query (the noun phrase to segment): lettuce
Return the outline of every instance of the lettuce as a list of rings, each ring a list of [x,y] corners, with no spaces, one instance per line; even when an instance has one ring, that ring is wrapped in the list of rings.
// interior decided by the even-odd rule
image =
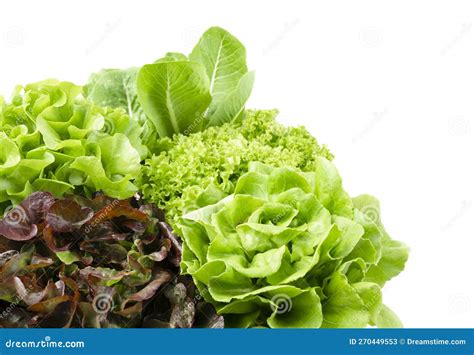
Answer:
[[[199,208],[206,204],[216,202],[225,195],[233,192],[237,179],[247,171],[249,162],[258,161],[276,166],[289,166],[309,171],[314,169],[316,156],[322,156],[332,160],[332,156],[325,146],[320,146],[315,139],[302,127],[296,128],[286,127],[275,121],[277,111],[248,111],[244,120],[228,123],[186,136],[179,135],[161,140],[153,156],[146,161],[136,182],[146,199],[157,204],[160,208],[164,208],[172,221],[188,211]]]
[[[314,171],[304,172],[287,167],[275,167],[257,162],[249,163],[249,170],[237,180],[234,192],[219,201],[184,215],[178,224],[184,238],[182,272],[192,276],[203,297],[214,304],[219,314],[225,315],[227,326],[304,327],[364,327],[370,325],[393,327],[402,325],[397,317],[383,304],[381,288],[386,282],[401,272],[408,257],[408,249],[403,243],[391,239],[381,224],[379,205],[375,198],[365,195],[352,199],[344,190],[337,170],[330,161],[322,157],[314,157]]]
[[[136,90],[136,79],[138,72],[138,68],[130,68],[128,69],[105,69],[90,76],[88,84],[84,88],[84,92],[87,99],[103,107],[107,107],[116,108],[121,107],[125,109],[130,117],[132,117],[142,123],[147,120],[138,102]]]
[[[148,153],[141,141],[141,126],[122,109],[102,108],[82,98],[82,88],[71,83],[48,80],[16,88],[11,103],[2,102],[0,112],[0,213],[9,205],[18,203],[32,192],[38,190],[50,191],[57,197],[74,190],[89,195],[93,192],[102,190],[112,197],[123,198],[131,197],[138,189],[131,181],[139,174],[140,162]]]
[[[188,134],[201,131],[206,128],[216,126],[242,118],[246,103],[252,91],[255,74],[248,71],[246,60],[246,50],[240,41],[224,29],[217,27],[212,27],[204,33],[188,57],[182,53],[170,52],[160,59],[139,68],[134,67],[126,69],[106,69],[91,75],[88,83],[85,87],[86,98],[99,106],[125,109],[131,117],[138,121],[143,127],[142,140],[149,149],[153,151],[157,137],[171,137],[175,134]]]
[[[211,96],[209,90],[209,80],[203,66],[198,63],[186,61],[163,61],[143,66],[140,70],[137,79],[138,98],[147,115],[161,137],[171,136],[176,133],[193,132],[202,130],[203,124],[202,116],[211,102]]]
[[[230,122],[242,116],[245,104],[252,91],[254,80],[254,72],[248,72],[246,61],[246,50],[240,41],[222,28],[212,27],[204,33],[188,58],[184,55],[179,53],[169,53],[154,63],[143,66],[139,71],[137,77],[137,92],[138,100],[149,119],[153,124],[160,137],[171,137],[175,134],[187,134],[200,131],[205,128]]]
[[[223,317],[217,315],[212,307],[196,296],[196,289],[189,277],[180,277],[181,242],[164,220],[163,212],[149,204],[144,204],[136,199],[119,200],[98,194],[92,199],[72,195],[63,199],[55,199],[49,192],[34,192],[0,220],[0,315],[0,327],[81,327],[85,328],[150,327],[182,328],[197,327],[223,327]]]
[[[27,200],[11,210],[0,222],[0,241],[3,251],[0,260],[7,260],[9,279],[1,280],[0,299],[10,302],[24,286],[22,277],[15,272],[25,267],[35,270],[62,263],[62,269],[92,262],[91,254],[114,257],[104,267],[98,264],[82,273],[85,278],[101,279],[108,288],[126,291],[118,312],[140,313],[139,308],[123,308],[128,301],[139,303],[153,297],[164,280],[134,277],[109,267],[118,263],[143,270],[154,262],[163,261],[163,245],[146,255],[134,248],[140,223],[127,215],[138,217],[135,199],[124,216],[122,207],[112,219],[123,227],[115,231],[112,243],[94,243],[102,238],[99,230],[93,244],[85,234],[79,250],[73,242],[97,209],[56,199],[68,194],[90,198],[100,191],[114,199],[127,199],[139,191],[147,201],[166,211],[170,224],[184,239],[182,270],[187,275],[166,294],[158,298],[173,309],[163,317],[145,319],[142,326],[190,327],[193,320],[188,311],[192,306],[193,278],[205,300],[213,304],[230,327],[363,327],[369,325],[384,327],[402,326],[397,317],[382,301],[381,287],[403,270],[408,254],[407,246],[390,238],[380,221],[379,202],[367,194],[351,199],[342,186],[341,178],[332,163],[332,154],[302,127],[286,127],[276,122],[277,112],[244,110],[256,76],[247,68],[245,47],[231,34],[219,27],[212,27],[204,33],[189,55],[171,52],[150,64],[126,69],[106,69],[92,75],[85,87],[52,79],[16,88],[10,103],[0,98],[0,214],[29,196]],[[34,307],[33,312],[63,318],[69,326],[77,309],[82,315],[81,325],[108,326],[116,322],[100,324],[88,303],[69,297],[75,287],[62,280],[64,275],[54,275],[69,288],[67,300],[56,313],[42,304]],[[209,304],[202,303],[202,314],[210,316],[207,326],[222,326],[222,317],[215,314]],[[28,213],[25,221],[13,227],[10,222],[23,209]],[[162,219],[160,232],[172,236],[171,228]],[[42,297],[53,288],[45,284],[36,290]],[[143,285],[147,285],[131,295],[127,286]],[[44,239],[49,255],[39,255],[44,249],[38,239]],[[126,242],[122,238],[124,228],[133,231]],[[40,319],[31,313],[26,325]],[[36,304],[37,299],[29,299],[24,307]],[[134,285],[120,285],[124,278]],[[28,247],[29,243],[39,246],[38,250]]]
[[[198,43],[194,48],[189,56],[190,60],[201,64],[205,69],[210,82],[209,92],[212,96],[212,100],[205,114],[205,127],[217,126],[235,119],[239,117],[243,112],[244,106],[252,91],[255,76],[254,72],[248,72],[246,60],[246,52],[245,48],[241,42],[231,34],[219,27],[212,27],[203,34]]]

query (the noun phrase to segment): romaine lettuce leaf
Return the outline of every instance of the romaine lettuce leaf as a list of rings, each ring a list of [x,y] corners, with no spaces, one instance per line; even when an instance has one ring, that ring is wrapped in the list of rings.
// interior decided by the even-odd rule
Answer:
[[[206,127],[220,125],[226,122],[230,122],[240,114],[243,110],[245,103],[249,97],[253,86],[254,76],[253,72],[248,73],[246,61],[246,52],[245,48],[239,40],[223,29],[218,27],[212,27],[204,33],[195,47],[189,56],[189,60],[201,63],[205,68],[210,81],[210,93],[212,97],[212,101],[206,112]]]
[[[191,133],[201,130],[203,126],[203,114],[212,99],[209,93],[209,81],[206,75],[204,67],[198,63],[185,61],[165,61],[143,66],[138,73],[137,82],[138,99],[148,117],[161,137],[165,137],[180,133]]]

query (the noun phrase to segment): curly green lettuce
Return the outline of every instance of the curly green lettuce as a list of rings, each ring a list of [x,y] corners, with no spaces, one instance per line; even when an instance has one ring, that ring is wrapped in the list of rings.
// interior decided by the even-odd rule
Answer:
[[[160,140],[154,156],[146,161],[136,182],[146,199],[165,209],[169,217],[176,219],[184,213],[219,200],[227,194],[232,193],[238,178],[246,172],[250,161],[260,161],[269,165],[295,167],[305,171],[313,171],[318,155],[332,160],[332,155],[325,146],[320,146],[304,127],[286,127],[274,120],[277,114],[275,110],[263,111],[247,111],[245,119],[209,128],[202,132],[195,133],[188,136],[178,135]]]
[[[284,327],[325,328],[378,326],[383,327],[400,327],[401,323],[393,312],[383,304],[381,290],[384,284],[402,271],[408,256],[408,248],[402,243],[391,239],[381,223],[378,200],[365,194],[352,200],[342,186],[341,178],[332,163],[323,157],[314,157],[311,163],[313,172],[303,172],[287,167],[274,167],[257,162],[250,163],[248,172],[238,179],[234,192],[218,202],[186,214],[178,224],[184,238],[182,272],[192,276],[203,297],[214,305],[219,313],[225,316],[227,327]]]
[[[102,108],[82,98],[82,88],[71,83],[48,80],[16,88],[11,103],[0,102],[0,213],[10,205],[18,203],[31,193],[40,190],[52,192],[58,198],[65,193],[74,191],[88,195],[93,192],[101,190],[114,198],[129,198],[138,189],[131,181],[139,174],[140,162],[147,154],[147,150],[140,142],[141,127],[122,109]]]

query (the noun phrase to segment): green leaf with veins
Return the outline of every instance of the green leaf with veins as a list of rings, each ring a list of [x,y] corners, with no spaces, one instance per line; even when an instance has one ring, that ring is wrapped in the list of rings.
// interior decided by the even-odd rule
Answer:
[[[143,66],[138,73],[137,84],[139,101],[148,117],[152,122],[161,137],[170,137],[174,134],[197,132],[203,127],[203,115],[211,100],[209,92],[209,82],[204,67],[200,64],[193,62],[175,61],[170,62],[160,62]]]
[[[212,27],[205,32],[189,56],[189,60],[201,63],[205,68],[210,81],[210,93],[212,96],[212,101],[206,113],[208,120],[205,126],[215,126],[229,121],[241,112],[244,104],[250,95],[253,84],[253,74],[247,73],[246,54],[245,48],[239,40],[223,29],[218,27]]]
[[[141,122],[145,120],[144,114],[138,102],[137,97],[136,81],[139,68],[130,68],[126,69],[105,69],[90,76],[88,84],[84,87],[85,95],[89,100],[102,107],[110,107],[114,108],[121,107],[125,109],[129,116],[134,118]]]
[[[245,105],[251,94],[253,88],[255,77],[255,72],[251,71],[242,76],[236,88],[228,93],[219,105],[214,110],[209,112],[206,122],[207,126],[219,126],[227,122],[231,122],[241,117],[244,112]]]

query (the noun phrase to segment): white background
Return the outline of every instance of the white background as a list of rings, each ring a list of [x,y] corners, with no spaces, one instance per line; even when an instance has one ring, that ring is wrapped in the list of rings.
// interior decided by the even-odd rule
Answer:
[[[392,236],[411,245],[411,255],[405,271],[387,285],[384,291],[385,302],[401,317],[406,327],[470,327],[474,325],[473,299],[474,243],[473,221],[474,167],[474,4],[470,1],[445,1],[443,5],[433,1],[331,1],[188,1],[43,1],[2,1],[0,29],[0,92],[8,96],[15,85],[52,77],[84,84],[91,73],[105,67],[137,66],[154,60],[168,51],[190,52],[202,32],[210,26],[220,25],[236,35],[247,47],[250,68],[257,70],[257,80],[250,108],[280,108],[280,121],[294,125],[304,125],[333,151],[347,190],[353,195],[368,193],[376,195],[382,202],[383,220]]]

